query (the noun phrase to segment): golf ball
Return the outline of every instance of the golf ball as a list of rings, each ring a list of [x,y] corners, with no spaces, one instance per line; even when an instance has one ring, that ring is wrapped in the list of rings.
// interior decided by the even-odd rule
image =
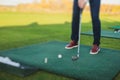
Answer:
[[[46,57],[44,60],[44,63],[47,63],[48,61],[48,59]]]
[[[62,58],[62,55],[60,54],[59,53],[58,58]]]
[[[117,31],[114,31],[114,33],[117,33]]]

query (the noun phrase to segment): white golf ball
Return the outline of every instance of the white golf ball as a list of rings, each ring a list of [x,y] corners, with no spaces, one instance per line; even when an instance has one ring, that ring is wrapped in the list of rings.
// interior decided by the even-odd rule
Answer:
[[[117,31],[114,31],[114,33],[117,33]]]
[[[59,53],[58,58],[62,58],[62,55],[60,54]]]
[[[44,60],[44,63],[47,63],[48,61],[48,59],[46,57]]]

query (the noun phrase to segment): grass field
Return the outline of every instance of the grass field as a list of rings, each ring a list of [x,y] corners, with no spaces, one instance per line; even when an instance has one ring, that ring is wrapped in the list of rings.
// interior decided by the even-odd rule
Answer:
[[[29,13],[11,12],[0,12],[0,50],[5,50],[13,48],[15,48],[28,45],[40,43],[48,41],[52,41],[55,40],[68,42],[70,40],[71,24],[71,14],[65,13]],[[73,80],[69,78],[67,78],[53,74],[47,73],[48,72],[39,71],[39,72],[27,77],[22,78],[14,75],[8,74],[4,72],[0,72],[0,80],[49,80]],[[100,17],[101,17],[102,29],[106,30],[110,29],[108,27],[114,26],[116,25],[120,25],[120,15],[113,15],[101,14]],[[120,50],[120,40],[118,39],[102,38],[101,41],[101,47],[106,48],[115,49]],[[92,26],[91,21],[90,14],[86,13],[84,13],[82,19],[82,31],[92,30]],[[93,38],[90,36],[81,35],[81,44],[87,45],[91,45],[92,43]],[[115,80],[120,80],[120,75],[118,76],[117,76]]]

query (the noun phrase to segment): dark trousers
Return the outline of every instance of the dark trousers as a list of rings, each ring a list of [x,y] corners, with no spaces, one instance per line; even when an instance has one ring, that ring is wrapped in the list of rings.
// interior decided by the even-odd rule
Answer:
[[[95,44],[99,45],[100,43],[101,29],[101,25],[99,17],[100,5],[100,0],[89,0],[90,6],[91,15],[92,21],[93,31],[93,35],[94,39],[93,44]],[[79,32],[79,28],[80,16],[81,10],[78,6],[78,0],[74,0],[73,8],[72,23],[72,29],[71,40],[73,40],[77,42],[78,42],[78,35],[80,35]]]

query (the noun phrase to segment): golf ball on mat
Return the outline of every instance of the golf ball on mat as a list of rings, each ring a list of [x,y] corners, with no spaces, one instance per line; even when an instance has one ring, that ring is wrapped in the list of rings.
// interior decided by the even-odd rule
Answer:
[[[114,31],[114,33],[117,33],[117,31]]]
[[[48,61],[48,59],[46,57],[44,60],[44,63],[47,63]]]
[[[62,58],[62,55],[60,54],[59,53],[58,58]]]

